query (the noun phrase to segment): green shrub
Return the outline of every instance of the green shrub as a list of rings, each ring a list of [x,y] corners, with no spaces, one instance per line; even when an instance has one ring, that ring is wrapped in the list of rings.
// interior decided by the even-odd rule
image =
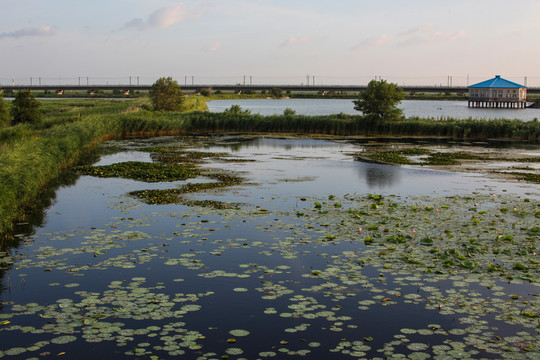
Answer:
[[[200,90],[200,93],[201,95],[206,97],[210,97],[212,93],[212,88],[204,88]]]
[[[252,112],[248,109],[244,110],[238,105],[231,105],[231,107],[225,110],[224,111],[225,114],[244,114],[248,115]]]
[[[271,96],[274,98],[283,98],[284,96],[283,90],[279,88],[272,88],[270,92]]]
[[[40,103],[34,96],[31,91],[27,90],[22,90],[17,93],[12,103],[11,111],[12,119],[12,124],[14,125],[22,123],[28,123],[35,124],[39,123],[41,118],[40,107]]]
[[[297,115],[296,111],[288,107],[284,110],[284,111],[283,115],[286,116],[295,116]]]

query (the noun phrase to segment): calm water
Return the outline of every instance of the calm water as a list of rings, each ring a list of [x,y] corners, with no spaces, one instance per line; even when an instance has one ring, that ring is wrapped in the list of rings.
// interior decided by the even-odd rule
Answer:
[[[540,199],[538,185],[490,180],[478,175],[356,162],[349,154],[362,151],[363,145],[317,140],[215,138],[211,143],[191,147],[200,151],[224,152],[237,162],[213,160],[201,166],[207,169],[234,171],[246,178],[246,183],[226,190],[190,195],[192,199],[208,199],[242,204],[240,210],[223,210],[175,205],[147,205],[127,194],[131,190],[173,188],[203,179],[154,184],[122,179],[106,179],[81,176],[57,190],[53,204],[46,211],[44,223],[19,236],[19,246],[0,254],[0,358],[47,358],[62,354],[64,359],[219,359],[226,355],[231,359],[284,358],[337,359],[380,358],[394,354],[413,354],[416,358],[445,353],[454,358],[475,357],[494,335],[501,337],[514,350],[513,342],[531,341],[533,330],[520,323],[508,324],[496,314],[511,306],[509,294],[536,305],[537,287],[524,282],[509,283],[466,276],[459,269],[432,276],[404,265],[392,270],[391,262],[381,262],[378,248],[366,249],[357,227],[374,223],[396,229],[407,213],[377,214],[378,206],[384,207],[394,201],[408,201],[414,205],[430,199],[472,193],[481,195],[487,210],[493,194]],[[152,145],[179,145],[183,141],[171,138],[110,142],[107,153],[94,164],[105,165],[127,161],[152,161],[149,154],[136,149]],[[350,213],[332,215],[337,203],[373,212],[350,230]],[[441,205],[463,208],[461,212],[443,220],[452,223],[471,218],[474,199],[456,204],[442,200]],[[372,193],[383,193],[387,204],[349,200]],[[430,214],[422,214],[415,226],[419,233],[436,225],[422,225]],[[455,231],[471,238],[469,228],[460,226]],[[483,358],[499,358],[499,353],[481,352]],[[323,203],[321,211],[314,209],[316,202]]]
[[[210,111],[215,112],[221,112],[226,109],[235,104],[239,105],[244,109],[248,109],[255,113],[259,113],[262,115],[282,114],[286,108],[290,108],[303,115],[326,115],[342,113],[351,114],[359,114],[354,108],[352,100],[329,99],[257,99],[255,100],[215,100],[207,103]],[[517,109],[513,110],[499,109],[474,109],[468,108],[466,101],[430,101],[432,100],[419,101],[405,100],[399,105],[404,111],[405,116],[410,117],[443,118],[450,117],[464,119],[470,118],[481,119],[496,119],[500,118],[530,120],[540,117],[540,109]]]

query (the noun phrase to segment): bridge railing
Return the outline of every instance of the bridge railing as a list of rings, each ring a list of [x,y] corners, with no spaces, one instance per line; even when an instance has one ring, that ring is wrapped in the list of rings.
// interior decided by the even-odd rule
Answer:
[[[225,76],[181,75],[172,75],[173,79],[177,81],[181,86],[223,86],[227,85],[244,86],[315,86],[319,87],[328,86],[364,86],[374,79],[383,79],[403,87],[426,87],[430,88],[439,87],[455,88],[464,87],[486,80],[490,76],[428,76],[424,77],[402,76],[365,75],[353,76],[327,76],[313,75],[291,76],[247,75]],[[39,76],[17,77],[0,76],[0,86],[12,85],[27,86],[61,86],[74,85],[85,86],[136,86],[151,85],[156,81],[156,77],[140,76],[136,75],[112,77],[81,76],[61,77]],[[506,77],[504,78],[529,87],[540,87],[540,77],[531,76],[515,77]]]

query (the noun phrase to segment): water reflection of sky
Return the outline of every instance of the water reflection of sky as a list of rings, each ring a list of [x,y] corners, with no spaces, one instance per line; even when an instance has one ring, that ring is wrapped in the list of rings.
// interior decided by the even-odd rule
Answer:
[[[249,159],[256,159],[256,162],[224,164],[220,163],[210,164],[206,166],[245,172],[249,182],[260,184],[257,188],[246,187],[236,192],[240,196],[262,191],[277,197],[287,197],[308,196],[312,194],[325,196],[333,194],[338,196],[357,193],[362,194],[376,192],[400,195],[449,195],[474,192],[501,192],[506,191],[521,194],[538,191],[533,185],[526,185],[515,182],[505,182],[489,179],[482,175],[456,172],[439,171],[415,167],[386,165],[360,162],[348,154],[361,151],[361,146],[345,143],[338,143],[321,140],[277,139],[258,139],[251,142],[245,142],[233,152],[234,156]],[[207,151],[226,151],[228,146],[212,146]]]

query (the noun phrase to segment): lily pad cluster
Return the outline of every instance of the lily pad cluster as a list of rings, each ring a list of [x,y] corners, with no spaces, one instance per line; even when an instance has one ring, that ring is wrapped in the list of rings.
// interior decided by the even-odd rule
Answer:
[[[81,174],[99,177],[117,177],[148,182],[161,182],[183,180],[197,177],[201,172],[190,164],[181,164],[163,165],[154,163],[138,162],[123,162],[115,164],[103,166],[80,166],[74,169]]]

